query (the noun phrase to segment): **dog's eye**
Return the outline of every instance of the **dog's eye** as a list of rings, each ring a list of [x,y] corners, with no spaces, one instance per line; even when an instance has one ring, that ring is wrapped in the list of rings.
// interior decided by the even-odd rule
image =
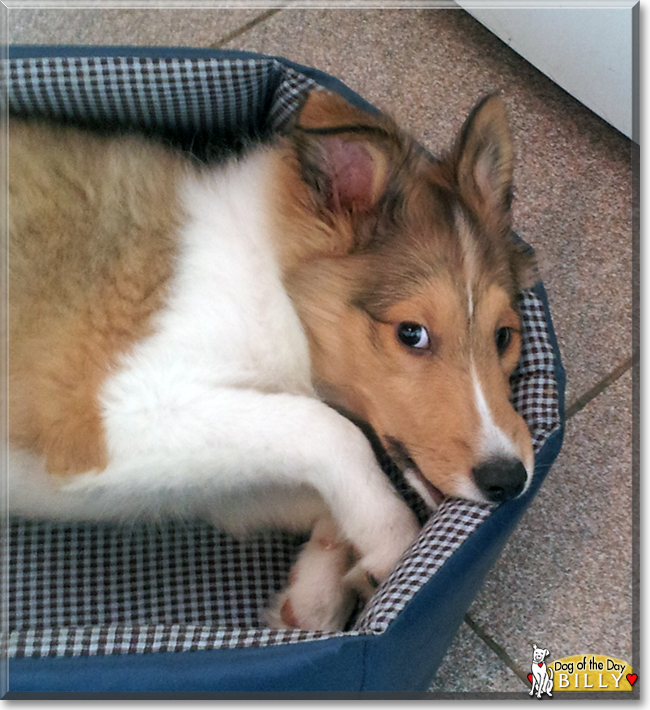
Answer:
[[[429,348],[429,336],[426,328],[416,323],[410,322],[402,322],[397,325],[396,333],[400,342],[410,348],[422,349],[423,350]]]
[[[498,328],[495,332],[495,342],[499,355],[503,355],[508,348],[511,342],[512,338],[512,329],[507,327]]]

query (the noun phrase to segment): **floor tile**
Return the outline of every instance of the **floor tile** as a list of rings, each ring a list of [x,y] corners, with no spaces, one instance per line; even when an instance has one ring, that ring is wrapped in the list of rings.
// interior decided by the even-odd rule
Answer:
[[[505,692],[520,693],[526,691],[526,687],[521,680],[464,622],[443,660],[429,691],[434,692],[451,692],[455,693],[474,692]]]
[[[569,421],[563,451],[487,579],[469,613],[518,664],[528,665],[532,643],[549,648],[553,658],[582,653],[610,655],[632,663],[632,576],[631,375],[629,371]]]
[[[568,374],[567,399],[571,401],[631,354],[631,191],[630,142],[526,62],[463,10],[320,10],[292,9],[281,12],[227,45],[231,47],[284,56],[335,75],[373,103],[387,111],[435,153],[447,147],[471,106],[485,93],[500,88],[510,110],[517,155],[515,213],[515,229],[537,249]]]
[[[10,44],[64,44],[117,45],[214,46],[237,29],[264,13],[263,9],[224,10],[219,9],[60,9],[11,9],[8,14],[8,33]]]

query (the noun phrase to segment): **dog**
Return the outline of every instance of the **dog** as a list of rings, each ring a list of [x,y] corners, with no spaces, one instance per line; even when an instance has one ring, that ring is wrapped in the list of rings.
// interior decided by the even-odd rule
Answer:
[[[267,614],[271,626],[332,630],[343,628],[359,588],[368,591],[384,580],[419,533],[416,519],[388,481],[358,423],[366,423],[415,488],[434,507],[445,495],[498,503],[516,497],[528,487],[533,469],[531,438],[523,420],[510,404],[508,381],[520,354],[521,328],[516,299],[531,259],[511,237],[512,145],[503,101],[496,94],[485,98],[472,110],[451,150],[440,160],[429,156],[388,117],[361,111],[330,91],[312,91],[289,132],[218,165],[203,165],[186,153],[135,135],[102,135],[74,127],[13,118],[8,121],[9,191],[9,496],[11,512],[25,517],[98,521],[200,516],[236,536],[267,527],[312,532],[283,591]]]
[[[538,648],[536,644],[533,644],[533,658],[531,667],[532,675],[532,686],[529,695],[533,696],[536,691],[537,698],[541,698],[542,693],[547,693],[549,697],[552,697],[553,681],[553,670],[550,668],[550,676],[544,659],[549,655],[549,649]]]

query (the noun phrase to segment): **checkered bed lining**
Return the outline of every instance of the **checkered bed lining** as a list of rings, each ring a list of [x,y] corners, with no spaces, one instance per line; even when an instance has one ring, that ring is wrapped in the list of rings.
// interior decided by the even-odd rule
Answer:
[[[279,532],[240,542],[202,523],[169,522],[158,525],[65,524],[11,520],[8,530],[8,631],[2,640],[9,656],[89,655],[226,648],[294,643],[341,635],[317,632],[272,630],[264,628],[260,613],[283,586],[304,538]],[[9,110],[18,114],[179,132],[233,130],[281,130],[314,81],[274,59],[172,59],[89,57],[11,60],[7,71]],[[432,514],[389,461],[384,468],[425,524],[422,533],[346,634],[382,633],[403,607],[490,512],[493,506],[449,499]],[[521,362],[512,378],[512,402],[530,426],[536,453],[560,423],[557,388],[554,378],[554,358],[541,300],[531,291],[521,295],[524,332]]]
[[[222,131],[256,135],[265,130],[280,131],[291,116],[303,95],[316,85],[313,80],[274,59],[214,59],[208,60],[120,57],[104,58],[92,57],[10,60],[6,72],[9,110],[16,114],[78,121],[89,124],[126,126],[139,129],[184,134],[206,131],[217,134]]]

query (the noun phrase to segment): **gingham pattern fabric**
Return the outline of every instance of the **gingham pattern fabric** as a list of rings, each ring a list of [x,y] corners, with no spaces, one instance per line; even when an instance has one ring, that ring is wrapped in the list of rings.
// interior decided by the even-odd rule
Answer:
[[[63,655],[190,650],[297,642],[333,635],[309,632],[264,629],[260,614],[283,585],[303,539],[280,532],[239,542],[202,523],[186,524],[178,522],[127,527],[106,524],[73,525],[15,520],[9,526],[9,572],[7,594],[10,633],[8,643],[10,655]]]
[[[10,569],[9,610],[15,628],[31,628],[38,624],[55,627],[105,626],[117,619],[124,624],[211,624],[225,620],[230,625],[244,628],[261,626],[259,612],[268,605],[271,595],[282,588],[301,541],[299,537],[279,532],[273,535],[256,536],[242,543],[205,524],[175,522],[126,526],[106,524],[80,525],[16,521],[9,526]]]
[[[5,582],[9,605],[3,645],[9,656],[76,655],[155,652],[294,643],[341,635],[295,631],[273,631],[263,627],[263,612],[272,597],[284,585],[303,538],[278,532],[241,543],[201,523],[119,526],[13,520],[7,532],[8,566]],[[199,133],[256,136],[283,129],[306,92],[315,86],[314,81],[275,59],[159,59],[126,57],[11,60],[6,71],[8,107],[14,113],[108,126],[121,126],[189,138]],[[447,499],[433,515],[388,461],[385,469],[425,525],[419,537],[346,634],[380,633],[489,513],[492,506]],[[554,362],[542,303],[531,291],[520,298],[524,326],[522,360],[511,381],[513,402],[530,426],[536,452],[560,424],[557,389],[554,379]]]
[[[7,74],[7,96],[10,112],[23,116],[36,116],[100,126],[120,126],[176,137],[192,145],[195,135],[215,136],[225,135],[232,141],[235,135],[254,138],[281,131],[307,91],[317,86],[313,80],[273,59],[160,59],[129,57],[80,57],[75,58],[17,59],[9,62]]]
[[[280,133],[300,104],[302,99],[310,90],[320,88],[314,81],[289,67],[283,67],[283,79],[274,96],[274,101],[269,116],[269,121],[273,131]]]
[[[226,628],[187,624],[132,626],[116,624],[103,627],[76,627],[60,628],[38,627],[32,629],[11,631],[8,635],[7,651],[9,657],[78,656],[87,655],[111,655],[132,653],[178,652],[206,650],[220,648],[236,648],[299,643],[340,636],[358,635],[357,631],[335,633],[313,632],[294,630],[250,629]]]
[[[520,361],[510,380],[512,393],[511,400],[513,405],[526,421],[532,434],[534,451],[538,451],[551,433],[559,427],[559,410],[557,389],[554,377],[555,360],[552,348],[548,338],[545,314],[542,303],[531,290],[520,295],[519,304],[524,327]]]
[[[204,129],[217,132],[225,127],[236,125],[244,128],[264,123],[270,97],[271,83],[276,66],[275,61],[155,59],[132,57],[16,59],[10,62],[8,76],[8,97],[10,110],[18,114],[63,119],[73,119],[101,124],[113,124],[177,131]]]
[[[418,590],[431,578],[444,562],[488,515],[494,506],[489,504],[478,504],[456,499],[446,499],[424,526],[418,538],[388,579],[378,590],[372,601],[361,614],[355,625],[356,630],[366,633],[382,633]]]

